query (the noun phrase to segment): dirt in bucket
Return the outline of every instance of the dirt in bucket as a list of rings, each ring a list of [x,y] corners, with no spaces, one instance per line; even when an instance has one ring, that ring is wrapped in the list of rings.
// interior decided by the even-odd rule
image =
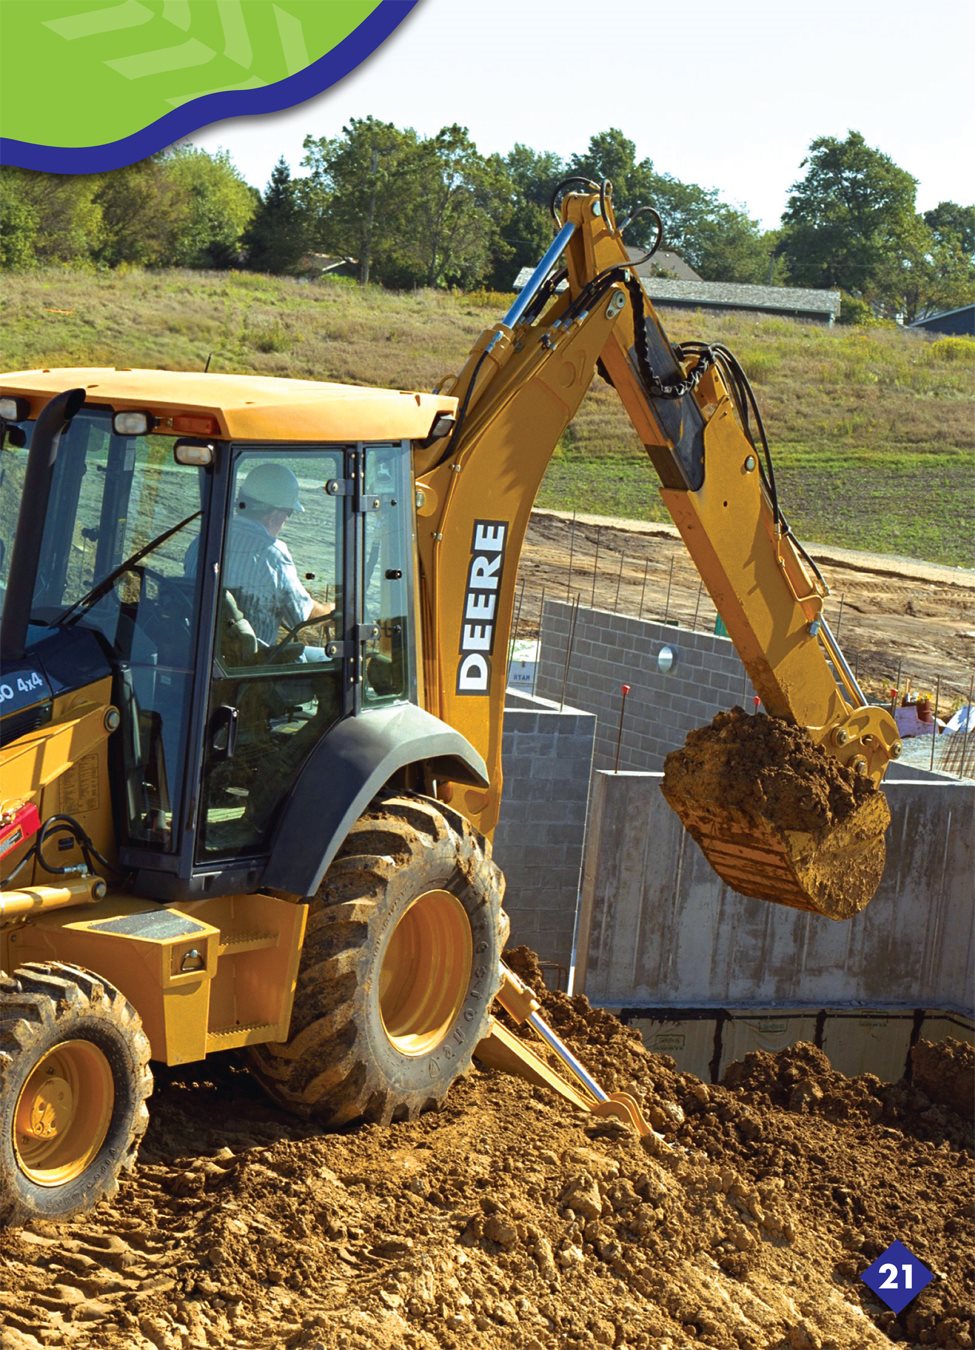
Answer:
[[[805,729],[777,718],[736,709],[719,713],[707,726],[691,731],[683,747],[666,756],[662,791],[719,874],[739,892],[842,919],[859,912],[873,896],[882,876],[885,857],[884,833],[891,820],[885,798],[870,780],[845,766],[811,739]]]

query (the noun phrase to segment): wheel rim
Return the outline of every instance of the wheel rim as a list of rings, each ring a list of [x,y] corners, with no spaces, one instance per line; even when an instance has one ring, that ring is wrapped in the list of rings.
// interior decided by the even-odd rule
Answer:
[[[445,1038],[464,1004],[470,981],[473,955],[470,922],[463,906],[456,896],[444,890],[432,890],[418,897],[401,916],[387,944],[380,973],[379,990],[380,1013],[389,1041],[400,1053],[414,1058],[434,1050]]]
[[[20,1168],[33,1183],[44,1186],[64,1185],[81,1175],[97,1156],[108,1134],[115,1098],[113,1074],[103,1051],[89,1041],[67,1040],[52,1048],[38,1061],[18,1097],[15,1112],[15,1151]]]

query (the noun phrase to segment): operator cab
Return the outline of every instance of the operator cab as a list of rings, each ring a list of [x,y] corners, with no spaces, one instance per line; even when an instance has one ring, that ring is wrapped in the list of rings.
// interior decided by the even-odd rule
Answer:
[[[253,879],[278,815],[311,751],[339,721],[416,699],[416,646],[413,628],[413,486],[410,438],[332,443],[236,438],[211,414],[213,435],[178,435],[181,418],[144,404],[144,416],[121,415],[103,386],[89,388],[85,402],[56,438],[39,557],[31,588],[25,651],[36,667],[58,666],[57,653],[84,633],[88,659],[79,666],[78,687],[110,669],[121,725],[110,741],[115,824],[121,865],[138,871],[144,890],[161,895],[208,892],[207,873],[225,885]],[[18,585],[14,541],[37,413],[43,400],[32,401],[31,414],[10,422],[0,458],[2,481],[0,586]],[[252,485],[268,480],[294,484],[293,499],[262,515]],[[209,406],[222,376],[208,376]],[[198,430],[207,423],[197,414],[181,423]]]

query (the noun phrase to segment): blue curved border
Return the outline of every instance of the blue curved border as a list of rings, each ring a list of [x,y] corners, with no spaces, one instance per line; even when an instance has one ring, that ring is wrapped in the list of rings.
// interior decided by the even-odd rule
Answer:
[[[0,137],[0,164],[50,173],[83,174],[109,171],[135,163],[214,122],[230,118],[275,112],[298,104],[324,91],[350,72],[379,47],[412,10],[419,0],[382,0],[375,10],[333,49],[301,71],[260,89],[223,91],[205,95],[173,109],[143,129],[121,139],[91,147],[56,147]]]

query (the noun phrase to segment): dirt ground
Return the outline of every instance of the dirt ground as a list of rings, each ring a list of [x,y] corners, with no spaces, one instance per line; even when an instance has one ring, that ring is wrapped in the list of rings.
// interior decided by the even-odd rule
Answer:
[[[708,1086],[643,1048],[635,1034],[579,998],[548,994],[544,1013],[608,1088],[633,1090],[657,1134],[643,1142],[619,1123],[586,1117],[547,1091],[478,1067],[454,1087],[443,1111],[389,1127],[364,1126],[327,1136],[278,1112],[232,1058],[218,1056],[201,1071],[161,1071],[151,1105],[152,1123],[135,1174],[88,1218],[59,1226],[42,1224],[0,1235],[0,1344],[4,1347],[286,1347],[291,1350],[419,1350],[431,1347],[545,1350],[607,1346],[670,1350],[697,1345],[739,1350],[863,1350],[895,1344],[970,1349],[975,1293],[975,1211],[969,1118],[975,1078],[975,1050],[956,1041],[915,1050],[915,1084],[843,1078],[813,1046],[750,1055],[718,1086]],[[898,1318],[886,1310],[858,1276],[896,1237],[934,1272],[934,1280]],[[540,984],[532,955],[520,948],[512,960],[524,977]]]
[[[886,696],[890,687],[923,689],[933,694],[941,676],[941,712],[967,698],[975,672],[975,571],[918,563],[828,547],[809,547],[830,588],[825,615],[867,693]],[[666,617],[701,630],[713,628],[714,612],[696,569],[674,527],[640,522],[616,522],[588,516],[575,518],[548,511],[534,511],[519,575],[525,583],[520,606],[519,634],[535,636],[542,594],[563,600],[577,592],[583,605],[592,602],[594,565],[598,559],[595,604],[602,607],[658,619]]]
[[[657,1133],[643,1143],[623,1126],[583,1116],[549,1092],[477,1066],[453,1088],[443,1111],[386,1128],[360,1125],[330,1136],[277,1110],[232,1056],[217,1056],[199,1069],[159,1070],[147,1138],[135,1174],[124,1180],[117,1199],[76,1222],[0,1234],[0,1348],[132,1348],[284,1347],[288,1350],[586,1350],[597,1345],[633,1350],[868,1350],[893,1344],[971,1350],[975,1292],[975,1169],[972,1150],[975,1050],[958,1042],[915,1047],[911,1080],[888,1085],[871,1076],[846,1079],[812,1045],[750,1055],[714,1087],[678,1070],[669,1058],[652,1054],[614,1018],[558,993],[545,995],[544,1013],[607,1089],[631,1089]],[[975,662],[975,578],[949,569],[907,569],[863,559],[824,561],[835,594],[844,598],[840,638],[862,665],[933,689],[938,676],[965,695]],[[533,522],[525,568],[524,628],[545,592],[565,594],[571,546],[574,585],[588,600],[598,528],[601,557],[598,601],[636,613],[643,589],[644,614],[675,616],[703,615],[697,579],[680,543],[658,526],[629,531],[543,516]],[[897,1238],[934,1272],[933,1282],[897,1317],[886,1309],[859,1276]],[[531,954],[521,949],[512,960],[529,983],[542,984]]]

